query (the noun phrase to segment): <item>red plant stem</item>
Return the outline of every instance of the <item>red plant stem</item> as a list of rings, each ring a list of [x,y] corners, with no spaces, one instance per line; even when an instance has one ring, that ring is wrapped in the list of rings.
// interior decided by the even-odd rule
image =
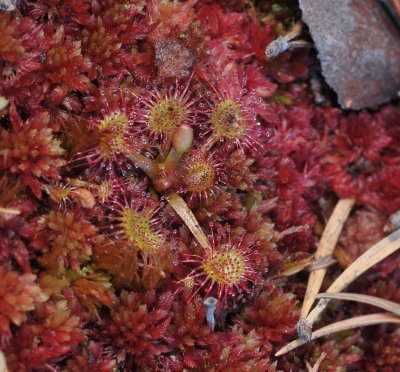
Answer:
[[[130,151],[128,155],[129,158],[134,164],[136,166],[143,170],[149,177],[153,179],[157,174],[158,173],[156,164],[152,161],[146,157],[134,151]]]

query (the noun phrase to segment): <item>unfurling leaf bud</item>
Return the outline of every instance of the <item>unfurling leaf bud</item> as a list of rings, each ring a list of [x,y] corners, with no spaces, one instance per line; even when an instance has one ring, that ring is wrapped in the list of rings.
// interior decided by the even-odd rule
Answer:
[[[193,131],[192,127],[186,124],[182,124],[174,130],[174,132],[172,136],[172,143],[175,150],[177,153],[181,154],[187,151],[190,147],[193,141]]]

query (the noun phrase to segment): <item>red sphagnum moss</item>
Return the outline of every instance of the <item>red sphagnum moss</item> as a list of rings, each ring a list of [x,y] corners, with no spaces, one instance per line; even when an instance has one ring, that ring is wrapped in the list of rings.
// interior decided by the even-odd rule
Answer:
[[[350,331],[318,341],[278,358],[273,355],[294,333],[307,275],[281,276],[283,270],[311,257],[337,198],[355,197],[357,209],[346,223],[335,254],[343,269],[386,233],[382,229],[388,216],[400,208],[400,111],[396,102],[368,112],[352,113],[341,111],[329,96],[323,106],[316,103],[311,89],[309,67],[315,68],[315,57],[310,50],[292,50],[267,59],[264,49],[300,19],[293,2],[188,0],[95,0],[23,0],[13,12],[0,11],[0,345],[10,371],[303,371],[307,360],[312,366],[324,351],[326,355],[318,371],[366,370],[399,371],[399,332],[393,325]],[[398,253],[377,265],[355,284],[357,291],[399,302],[398,284],[400,261]],[[324,316],[327,323],[366,312],[367,306],[352,302],[329,309]],[[203,303],[207,296],[219,299],[213,314]],[[328,271],[327,283],[332,281],[341,269],[338,265]]]

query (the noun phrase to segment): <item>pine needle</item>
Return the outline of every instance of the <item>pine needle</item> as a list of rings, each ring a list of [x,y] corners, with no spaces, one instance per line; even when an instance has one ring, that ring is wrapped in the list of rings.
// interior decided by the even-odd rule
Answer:
[[[7,367],[6,360],[6,359],[3,352],[0,349],[0,372],[7,372],[9,371]]]
[[[311,334],[311,341],[330,334],[355,328],[366,326],[379,324],[386,323],[393,323],[400,324],[400,318],[391,314],[387,313],[376,313],[352,318],[337,322],[321,328]],[[278,351],[275,355],[277,357],[282,355],[294,349],[307,343],[307,341],[299,338],[286,345]]]
[[[342,300],[346,300],[360,302],[368,304],[382,309],[390,312],[396,315],[400,316],[400,304],[377,297],[368,295],[352,293],[321,293],[316,296],[316,299],[326,298],[331,299]]]
[[[326,293],[336,293],[342,290],[367,270],[377,263],[381,261],[400,248],[400,230],[397,230],[377,243],[356,259],[331,285],[327,290]],[[316,306],[306,318],[311,324],[314,323],[317,318],[325,308],[329,301],[329,299],[321,299]]]

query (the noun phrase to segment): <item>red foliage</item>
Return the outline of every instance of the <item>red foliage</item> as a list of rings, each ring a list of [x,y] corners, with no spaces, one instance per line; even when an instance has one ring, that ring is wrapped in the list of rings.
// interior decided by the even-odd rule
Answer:
[[[265,343],[281,343],[291,335],[295,333],[295,326],[299,317],[299,311],[297,307],[297,301],[292,294],[284,294],[282,289],[278,288],[273,291],[271,287],[268,291],[263,291],[259,297],[255,298],[254,302],[244,310],[244,320],[249,321],[251,325],[238,322],[248,329],[256,329],[265,339]]]
[[[149,35],[150,39],[157,40],[167,36],[171,36],[172,32],[178,35],[184,32],[191,24],[195,18],[195,11],[193,8],[198,0],[189,0],[185,2],[178,2],[170,0],[150,0],[147,5],[147,22],[151,25],[155,24],[156,26]]]
[[[248,333],[244,333],[242,329],[238,329],[234,328],[231,333],[226,334],[229,338],[223,339],[223,337],[220,338],[220,344],[214,346],[208,358],[209,365],[208,370],[213,371],[233,371],[238,370],[247,372],[254,371],[258,371],[277,372],[276,363],[271,362],[268,356],[270,351],[269,345],[265,343],[264,337],[253,330]]]
[[[129,353],[134,355],[136,363],[151,363],[155,356],[165,352],[169,352],[170,348],[164,339],[171,319],[169,313],[172,304],[175,296],[170,292],[165,292],[157,298],[154,292],[149,292],[142,294],[131,292],[123,291],[120,296],[120,300],[111,311],[111,323],[104,321],[104,325],[108,330],[113,340],[114,345],[122,350],[123,353]]]
[[[48,181],[52,179],[59,179],[59,169],[65,162],[59,157],[65,152],[60,146],[60,141],[55,139],[50,128],[48,128],[49,119],[47,113],[41,113],[29,118],[24,124],[16,112],[11,116],[13,128],[10,130],[2,130],[0,134],[0,157],[2,169],[9,169],[11,173],[16,174],[21,176],[24,183],[29,186],[37,198],[41,198],[41,189],[42,183],[39,179],[44,179]]]
[[[0,212],[0,262],[5,267],[11,267],[12,258],[19,264],[26,273],[31,273],[31,269],[28,250],[24,240],[33,238],[35,231],[34,225],[31,221],[27,221],[28,217],[33,213],[36,208],[36,204],[28,198],[22,195],[22,189],[21,182],[17,181],[5,175],[0,179],[0,205],[8,208],[19,213],[18,215]]]
[[[35,284],[36,276],[32,274],[25,274],[21,275],[15,271],[8,270],[4,267],[0,267],[0,280],[2,284],[0,291],[0,337],[1,345],[10,338],[10,321],[18,326],[22,323],[27,320],[26,312],[33,310],[36,304],[39,304],[47,300],[47,295]]]
[[[50,48],[46,51],[46,58],[42,68],[43,73],[47,76],[50,81],[48,84],[53,84],[54,88],[51,93],[52,101],[54,105],[60,104],[63,98],[71,91],[75,90],[83,92],[87,92],[91,84],[89,78],[84,74],[89,71],[91,64],[90,59],[82,57],[81,42],[74,40],[72,36],[67,35],[64,27],[61,26],[57,29],[51,29],[45,30],[50,34],[52,39]]]
[[[293,275],[284,281],[267,284],[289,265],[311,255],[336,199],[355,195],[358,210],[349,217],[336,251],[339,262],[344,268],[384,235],[381,227],[389,215],[400,209],[400,112],[395,102],[375,110],[351,113],[340,110],[329,96],[320,97],[307,71],[316,69],[315,56],[309,49],[290,50],[268,59],[264,48],[300,18],[291,2],[188,0],[94,0],[29,0],[18,2],[15,12],[0,12],[0,282],[0,343],[10,371],[139,370],[272,371],[302,371],[306,359],[312,364],[324,350],[328,355],[319,370],[336,371],[345,369],[398,371],[398,333],[389,325],[320,340],[274,361],[273,352],[293,334],[298,315],[296,296],[303,296],[306,275]],[[399,255],[394,254],[357,281],[358,290],[398,301]],[[204,307],[195,291],[220,297],[214,331],[207,325]],[[368,311],[368,306],[352,303],[336,316],[328,312],[329,321]],[[174,206],[171,195],[182,203]]]
[[[17,62],[21,57],[25,50],[22,44],[22,40],[20,40],[16,37],[17,29],[19,25],[20,21],[15,19],[9,14],[3,11],[0,15],[0,32],[2,36],[0,47],[0,54],[1,58],[5,61],[13,62]]]
[[[192,292],[187,288],[185,288],[180,298],[173,303],[171,310],[173,315],[168,330],[168,339],[175,350],[175,355],[179,358],[174,362],[175,370],[179,370],[185,368],[194,368],[201,369],[205,367],[204,362],[204,345],[207,344],[209,336],[212,332],[205,322],[205,309],[201,301],[197,297],[188,304]],[[165,364],[173,365],[173,358],[169,358],[164,361]],[[179,360],[180,368],[176,369]]]
[[[83,346],[76,344],[72,345],[71,349],[72,357],[67,360],[67,367],[62,370],[66,372],[85,371],[90,371],[107,372],[116,368],[116,361],[110,358],[110,354],[101,344],[90,341],[89,345],[83,343]]]
[[[31,326],[24,325],[17,331],[9,347],[4,350],[6,355],[7,365],[10,371],[15,372],[29,372],[35,367],[41,367],[46,364],[51,365],[58,363],[61,360],[65,358],[71,347],[69,344],[41,344],[40,340],[35,336]]]
[[[64,213],[51,211],[49,215],[43,216],[37,222],[37,234],[32,244],[34,248],[41,251],[43,256],[40,260],[41,264],[50,271],[55,272],[63,272],[65,268],[80,269],[82,262],[88,261],[92,253],[92,247],[96,242],[100,242],[102,238],[96,234],[99,229],[84,219],[82,213],[78,208]]]
[[[311,365],[313,365],[323,351],[327,354],[323,360],[318,370],[318,371],[329,372],[341,372],[348,366],[350,367],[356,364],[363,356],[363,352],[358,345],[360,342],[361,337],[359,333],[355,333],[351,335],[347,336],[345,332],[331,336],[330,336],[319,345],[313,348],[309,347],[312,351],[309,355],[308,359]]]
[[[340,239],[340,242],[343,247],[343,255],[339,255],[339,261],[342,267],[347,267],[357,258],[376,243],[384,237],[383,228],[385,220],[382,215],[375,211],[359,210],[355,215],[350,217],[346,223]]]
[[[385,124],[378,120],[378,114],[374,115],[363,112],[357,115],[353,114],[341,119],[338,128],[336,128],[334,138],[329,142],[330,150],[323,161],[324,166],[323,172],[332,183],[333,190],[341,197],[347,197],[361,194],[366,188],[367,182],[365,181],[385,164],[384,159],[380,159],[380,153],[392,140],[386,132]]]

